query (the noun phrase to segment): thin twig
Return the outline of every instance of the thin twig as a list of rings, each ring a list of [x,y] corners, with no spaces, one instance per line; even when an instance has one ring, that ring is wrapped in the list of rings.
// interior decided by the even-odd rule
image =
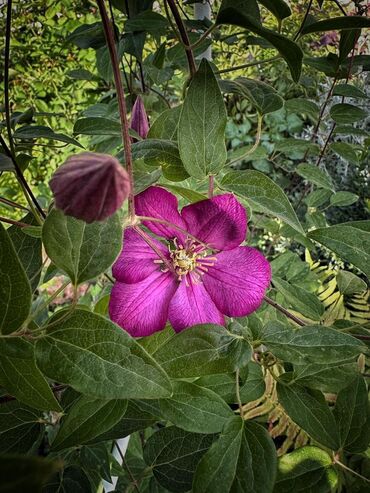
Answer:
[[[133,195],[134,187],[133,169],[131,147],[131,139],[129,133],[129,126],[127,114],[125,97],[122,82],[121,75],[112,24],[108,17],[106,9],[104,4],[104,0],[97,0],[100,14],[104,30],[107,45],[110,55],[112,66],[115,84],[118,103],[121,122],[122,136],[126,166],[129,177],[131,190],[128,201],[129,201],[129,213],[132,220],[135,216],[135,208]]]
[[[306,323],[302,320],[291,313],[278,303],[270,298],[266,296],[264,296],[264,300],[269,304],[289,318],[301,326],[306,326]]]
[[[133,475],[128,465],[124,455],[121,450],[118,444],[118,441],[115,441],[115,445],[118,451],[122,461],[122,464],[126,470],[131,480],[133,486],[138,493],[140,493],[140,490],[138,486],[137,481]]]
[[[0,198],[0,202],[12,207],[16,208],[29,212],[29,209],[20,204],[17,203],[8,199],[1,197]]]
[[[339,459],[334,458],[334,463],[341,467],[350,473],[360,478],[364,481],[368,483],[370,483],[370,479],[367,478],[358,473],[347,466],[338,460]]]
[[[185,48],[187,60],[188,60],[189,69],[191,79],[195,74],[197,69],[193,52],[191,48],[189,48],[191,46],[189,38],[184,24],[177,8],[177,6],[174,0],[165,0],[168,4],[174,18],[176,24],[183,44]]]
[[[240,390],[240,385],[239,381],[240,373],[238,368],[235,373],[236,392],[237,403],[238,403],[240,415],[243,420],[244,413],[243,408],[243,406],[241,401]]]
[[[312,6],[313,0],[310,0],[305,13],[304,17],[300,26],[298,30],[293,39],[295,41],[297,40],[300,35],[305,24],[311,8]]]
[[[22,228],[27,227],[31,226],[30,225],[22,222],[13,220],[8,218],[0,217],[0,222],[8,223],[9,224],[18,226]]]

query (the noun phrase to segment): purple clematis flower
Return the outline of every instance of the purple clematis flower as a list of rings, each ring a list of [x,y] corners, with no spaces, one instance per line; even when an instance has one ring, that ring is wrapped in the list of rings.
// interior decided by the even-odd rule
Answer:
[[[152,237],[156,252],[149,246],[134,228],[127,228],[124,233],[124,247],[113,267],[113,274],[116,279],[111,295],[109,309],[111,319],[135,337],[146,336],[163,329],[168,319],[177,332],[194,325],[204,323],[225,324],[224,316],[237,317],[248,315],[260,307],[271,278],[270,264],[259,251],[253,248],[239,245],[245,240],[247,225],[246,211],[232,194],[224,194],[186,206],[179,213],[177,198],[163,188],[153,186],[136,196],[135,201],[137,215],[164,220],[167,224],[151,221],[144,221],[144,225],[154,234],[167,240],[168,246]]]

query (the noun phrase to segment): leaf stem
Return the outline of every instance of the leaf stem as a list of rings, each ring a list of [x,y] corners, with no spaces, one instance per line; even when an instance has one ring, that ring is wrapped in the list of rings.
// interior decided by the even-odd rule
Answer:
[[[97,0],[100,14],[104,30],[107,45],[111,60],[119,110],[121,122],[122,136],[126,166],[129,177],[131,191],[128,199],[129,205],[129,214],[132,220],[135,216],[134,194],[134,183],[132,159],[131,146],[131,139],[129,133],[129,126],[127,114],[126,104],[118,58],[114,35],[111,21],[110,21],[104,4],[104,0]]]
[[[214,30],[217,26],[216,24],[213,24],[204,32],[196,42],[188,46],[185,46],[185,49],[188,50],[192,50],[198,47]]]
[[[17,203],[5,198],[1,197],[0,198],[0,202],[12,207],[16,208],[29,212],[29,209],[20,204]]]
[[[139,493],[140,493],[140,490],[138,486],[137,481],[133,475],[128,465],[124,455],[121,450],[119,446],[118,441],[115,441],[115,445],[121,458],[122,462],[122,464],[126,470],[130,478],[132,484],[135,490]]]
[[[300,35],[305,24],[310,11],[312,6],[313,0],[310,0],[306,10],[302,21],[298,30],[293,38],[293,41],[296,41]]]
[[[21,222],[6,218],[2,217],[0,217],[0,222],[8,223],[9,224],[18,226],[22,228],[24,227],[28,227],[30,225],[22,222]]]
[[[292,320],[296,323],[301,326],[306,326],[306,323],[302,320],[291,313],[278,303],[270,298],[266,296],[264,296],[264,301],[265,301],[279,311]]]
[[[243,406],[241,401],[240,390],[240,381],[239,383],[240,372],[238,368],[235,373],[235,374],[236,394],[238,406],[239,406],[239,410],[241,418],[244,419],[244,415]]]
[[[334,458],[333,462],[347,471],[352,474],[358,477],[364,481],[368,483],[370,483],[370,479],[367,478],[358,473],[344,464],[335,457]]]
[[[236,158],[227,163],[228,167],[229,166],[235,163],[243,160],[249,155],[253,153],[258,147],[261,139],[262,129],[263,115],[259,113],[257,115],[257,130],[256,135],[255,142],[251,148],[246,151],[243,155]]]
[[[208,198],[211,199],[213,197],[214,193],[214,175],[209,175],[208,195]]]

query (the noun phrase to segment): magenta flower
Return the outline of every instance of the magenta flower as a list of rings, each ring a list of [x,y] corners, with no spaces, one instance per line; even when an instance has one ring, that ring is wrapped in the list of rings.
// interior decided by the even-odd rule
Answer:
[[[239,245],[246,239],[247,220],[245,210],[232,194],[219,195],[187,206],[179,213],[177,197],[160,187],[151,187],[134,198],[137,215],[163,220],[171,224],[149,221],[144,221],[144,225],[154,234],[167,240],[168,246],[152,237],[156,252],[146,243],[133,227],[124,231],[124,247],[113,267],[113,274],[116,279],[111,295],[109,309],[111,319],[135,337],[147,336],[164,328],[168,318],[175,331],[179,331],[196,324],[210,323],[225,325],[224,316],[237,317],[248,315],[260,306],[271,278],[271,270],[268,262],[260,252],[253,248]]]

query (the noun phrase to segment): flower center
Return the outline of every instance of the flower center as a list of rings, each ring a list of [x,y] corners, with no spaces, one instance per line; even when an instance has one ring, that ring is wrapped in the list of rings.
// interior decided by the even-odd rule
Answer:
[[[192,271],[194,271],[197,267],[197,260],[199,256],[195,251],[191,250],[186,250],[180,245],[178,248],[170,252],[170,254],[174,268],[180,279],[181,279],[181,276],[185,275]]]

